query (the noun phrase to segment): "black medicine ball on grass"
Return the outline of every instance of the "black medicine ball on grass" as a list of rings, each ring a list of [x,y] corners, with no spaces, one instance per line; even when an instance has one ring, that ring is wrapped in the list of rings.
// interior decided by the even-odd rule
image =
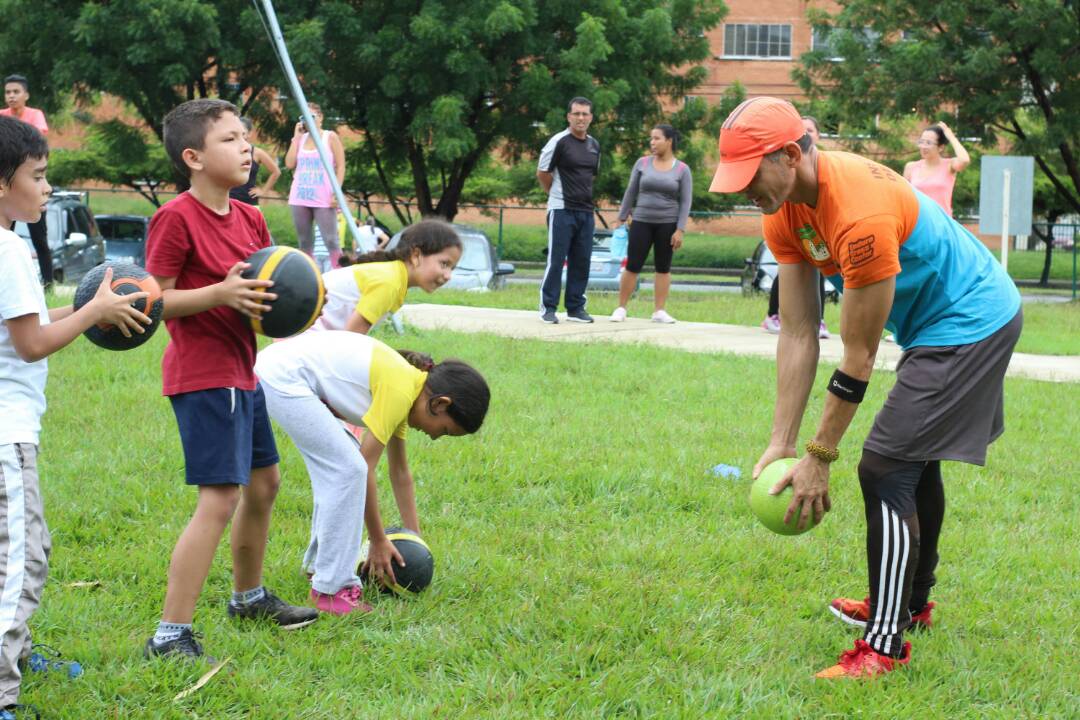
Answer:
[[[92,268],[82,279],[76,288],[73,305],[76,311],[92,300],[97,292],[108,268],[114,269],[110,287],[115,294],[124,295],[140,292],[150,293],[147,298],[137,300],[131,304],[152,320],[143,333],[132,332],[130,337],[125,337],[117,325],[101,324],[90,327],[83,334],[94,344],[109,350],[126,350],[134,348],[148,341],[160,324],[163,311],[162,291],[154,278],[143,268],[131,263],[107,262]]]
[[[275,284],[266,291],[277,295],[276,299],[266,303],[270,309],[264,312],[260,318],[250,318],[250,324],[255,332],[273,338],[289,337],[308,329],[320,315],[325,296],[325,290],[321,275],[312,258],[294,248],[275,246],[257,251],[245,261],[251,265],[241,273],[245,279],[271,280]]]
[[[375,584],[383,591],[406,597],[411,597],[428,587],[432,581],[434,568],[434,560],[429,548],[420,536],[411,530],[399,527],[392,527],[385,530],[386,535],[407,564],[403,568],[395,559],[391,561],[396,581],[395,585],[386,585],[365,573],[362,567],[360,573],[366,582]]]

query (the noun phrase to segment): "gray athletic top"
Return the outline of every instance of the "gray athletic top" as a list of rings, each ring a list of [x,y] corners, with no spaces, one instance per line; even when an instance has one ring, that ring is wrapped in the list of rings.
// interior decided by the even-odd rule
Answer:
[[[689,215],[692,197],[692,177],[689,167],[683,162],[676,160],[671,170],[659,172],[655,167],[652,156],[645,156],[636,162],[621,204],[618,217],[621,223],[631,214],[633,219],[651,223],[677,223],[678,229],[685,230]]]

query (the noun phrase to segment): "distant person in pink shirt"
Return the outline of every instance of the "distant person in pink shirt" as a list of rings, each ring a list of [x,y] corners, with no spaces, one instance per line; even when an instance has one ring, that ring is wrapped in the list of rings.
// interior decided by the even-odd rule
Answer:
[[[48,127],[44,113],[38,109],[28,107],[26,104],[30,97],[27,78],[21,75],[13,74],[6,77],[4,81],[6,108],[0,110],[0,115],[11,116],[35,127],[42,135],[47,136]],[[51,287],[53,279],[53,269],[50,250],[47,239],[46,213],[42,213],[40,219],[34,223],[28,223],[28,228],[37,257],[44,287],[47,289]]]
[[[295,125],[293,138],[284,161],[287,168],[294,171],[289,198],[289,204],[298,238],[299,249],[314,258],[314,225],[318,226],[319,232],[328,252],[331,269],[338,269],[341,255],[337,230],[337,201],[330,177],[323,166],[315,144],[302,120]],[[339,186],[344,182],[345,170],[345,157],[343,145],[335,131],[322,129],[323,116],[320,106],[315,103],[308,103],[311,114],[321,134],[323,142],[330,152],[333,172]]]
[[[957,174],[970,165],[970,156],[948,126],[943,122],[939,122],[923,131],[917,143],[921,159],[907,163],[904,168],[903,175],[914,187],[935,201],[951,216],[953,215],[952,204],[952,196]],[[942,152],[946,145],[950,145],[956,157],[950,158],[943,157]]]
[[[0,110],[0,115],[12,116],[37,128],[43,135],[47,135],[49,129],[44,114],[41,110],[29,107],[26,104],[30,97],[27,79],[21,75],[10,75],[5,78],[5,99],[7,108]]]

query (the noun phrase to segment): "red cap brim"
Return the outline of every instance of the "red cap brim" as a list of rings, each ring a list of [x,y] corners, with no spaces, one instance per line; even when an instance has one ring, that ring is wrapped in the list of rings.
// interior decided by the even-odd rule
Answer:
[[[763,155],[743,160],[719,164],[708,191],[718,193],[733,193],[741,191],[749,185],[762,161]]]

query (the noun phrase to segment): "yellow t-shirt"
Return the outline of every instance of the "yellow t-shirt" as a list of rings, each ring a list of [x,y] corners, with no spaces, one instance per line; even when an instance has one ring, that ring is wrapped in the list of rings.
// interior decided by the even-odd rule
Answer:
[[[388,313],[396,312],[404,303],[408,287],[408,272],[403,261],[364,263],[337,269],[324,273],[323,278],[326,291],[326,301],[317,325],[320,330],[339,330],[344,329],[350,315],[355,311],[373,325]]]
[[[363,423],[382,444],[386,445],[391,436],[406,438],[408,412],[426,384],[428,375],[411,364],[398,352],[379,342],[372,348],[370,376],[372,398],[370,407],[363,418]]]
[[[362,424],[384,445],[393,437],[405,438],[409,411],[424,387],[428,374],[413,366],[395,350],[366,335],[338,330],[302,334],[284,341],[270,344],[258,354],[254,370],[262,383],[283,395],[299,397],[318,397],[338,417],[354,424]]]

